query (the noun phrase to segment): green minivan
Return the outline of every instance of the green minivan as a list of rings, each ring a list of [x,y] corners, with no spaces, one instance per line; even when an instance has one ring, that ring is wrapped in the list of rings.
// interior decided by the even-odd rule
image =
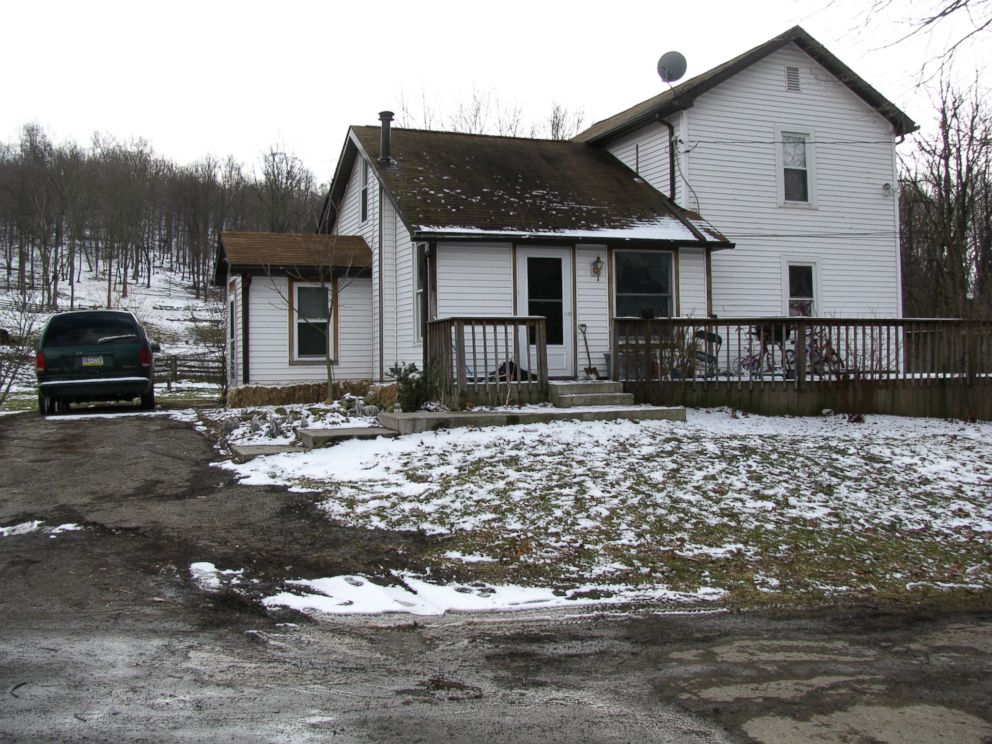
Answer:
[[[39,413],[46,416],[67,409],[71,403],[131,400],[139,397],[142,409],[154,409],[154,353],[160,350],[158,344],[149,340],[137,318],[131,312],[112,310],[84,310],[56,314],[49,321],[42,335],[36,357]]]

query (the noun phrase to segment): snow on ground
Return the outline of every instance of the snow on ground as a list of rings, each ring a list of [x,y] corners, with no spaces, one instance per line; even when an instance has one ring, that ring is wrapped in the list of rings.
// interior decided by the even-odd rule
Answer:
[[[36,532],[41,531],[53,538],[64,533],[74,531],[78,531],[83,529],[80,525],[73,523],[67,523],[59,525],[55,527],[44,527],[44,522],[39,520],[33,520],[6,527],[0,527],[0,538],[19,536]]]
[[[441,585],[422,580],[408,573],[397,573],[400,585],[379,584],[359,576],[343,576],[313,580],[299,580],[286,582],[291,588],[300,587],[303,594],[287,591],[264,599],[263,604],[268,607],[282,606],[301,611],[312,611],[329,614],[405,613],[419,615],[439,615],[449,612],[524,610],[636,601],[673,601],[686,602],[721,598],[724,593],[718,590],[705,590],[689,595],[659,589],[640,591],[625,586],[607,587],[612,590],[607,596],[599,586],[578,587],[569,591],[555,591],[545,588],[508,585]]]
[[[373,415],[357,415],[354,410],[355,399],[304,405],[261,406],[239,409],[204,409],[200,415],[224,430],[226,442],[230,445],[250,445],[265,444],[269,445],[290,444],[296,442],[296,431],[302,428],[331,429],[353,427],[369,428],[380,426]]]
[[[263,457],[241,465],[226,463],[245,483],[278,484],[321,493],[321,506],[331,519],[358,528],[422,531],[436,537],[435,571],[480,580],[497,595],[501,586],[519,585],[542,591],[596,587],[609,596],[671,591],[687,597],[726,590],[764,594],[911,591],[921,586],[992,586],[989,552],[992,530],[992,425],[876,416],[861,424],[851,424],[841,417],[810,418],[738,417],[724,411],[689,411],[689,422],[578,422],[442,431],[387,440],[352,441],[324,450]],[[311,600],[324,612],[352,598],[338,601]],[[328,584],[287,586],[293,595]]]

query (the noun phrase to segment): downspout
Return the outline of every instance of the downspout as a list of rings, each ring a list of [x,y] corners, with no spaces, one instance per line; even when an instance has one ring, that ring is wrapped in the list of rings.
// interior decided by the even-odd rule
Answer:
[[[670,190],[669,197],[673,202],[675,201],[676,181],[675,148],[674,139],[675,141],[675,133],[674,126],[662,117],[658,116],[657,120],[668,129],[669,133],[668,144],[669,168],[669,184]]]

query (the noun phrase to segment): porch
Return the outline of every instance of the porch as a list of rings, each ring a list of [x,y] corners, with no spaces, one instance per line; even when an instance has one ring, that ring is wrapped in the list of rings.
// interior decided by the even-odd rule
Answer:
[[[827,409],[850,413],[873,413],[992,420],[992,322],[948,319],[866,319],[757,317],[720,320],[613,318],[610,351],[600,368],[639,403],[660,406],[724,406],[766,414],[813,415]],[[461,316],[429,322],[425,365],[435,381],[442,402],[451,407],[537,403],[549,400],[546,319],[536,316],[473,317]]]
[[[657,405],[720,406],[773,415],[816,415],[826,409],[855,414],[869,413],[992,420],[992,322],[949,319],[856,319],[784,317],[755,317],[720,320],[614,318],[611,339],[612,375],[639,401]]]

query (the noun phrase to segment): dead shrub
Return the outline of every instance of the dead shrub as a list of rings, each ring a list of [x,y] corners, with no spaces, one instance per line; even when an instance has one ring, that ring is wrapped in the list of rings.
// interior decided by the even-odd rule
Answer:
[[[304,383],[294,385],[277,387],[259,386],[250,386],[240,387],[230,390],[227,397],[227,408],[238,408],[295,404],[318,403],[326,400],[326,383]]]
[[[384,410],[391,409],[397,400],[398,392],[395,382],[388,384],[375,384],[371,385],[365,400],[366,403],[375,405]]]
[[[373,386],[371,380],[347,380],[335,382],[335,396],[338,400],[348,395],[359,398],[365,398]]]

